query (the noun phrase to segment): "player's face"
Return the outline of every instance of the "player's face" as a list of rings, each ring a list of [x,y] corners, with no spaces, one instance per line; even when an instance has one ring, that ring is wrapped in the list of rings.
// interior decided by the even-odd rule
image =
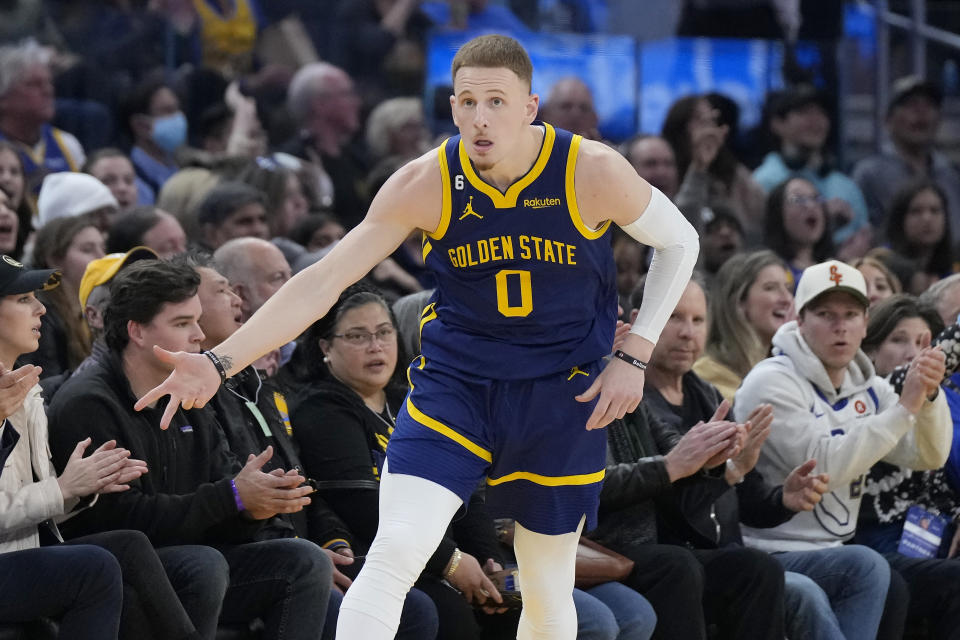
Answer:
[[[509,157],[515,148],[525,127],[533,121],[538,109],[539,97],[529,92],[529,86],[512,71],[506,68],[462,67],[456,74],[454,85],[454,95],[450,98],[454,122],[459,129],[468,155],[478,169],[484,170]]]
[[[337,323],[330,339],[319,341],[327,360],[328,367],[334,376],[362,396],[379,393],[389,382],[397,363],[397,336],[388,311],[381,303],[370,302],[346,311]]]

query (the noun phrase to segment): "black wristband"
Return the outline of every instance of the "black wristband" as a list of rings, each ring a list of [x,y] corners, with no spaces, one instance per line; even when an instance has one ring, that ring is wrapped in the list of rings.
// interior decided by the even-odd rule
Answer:
[[[614,352],[614,356],[642,370],[647,370],[648,363],[642,361],[629,355],[618,349]]]
[[[201,351],[214,365],[220,377],[221,384],[225,383],[227,379],[227,373],[225,368],[219,358],[210,350]]]

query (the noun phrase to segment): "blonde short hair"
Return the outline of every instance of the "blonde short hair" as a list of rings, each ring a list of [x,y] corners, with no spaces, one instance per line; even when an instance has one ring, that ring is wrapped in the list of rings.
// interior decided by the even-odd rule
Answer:
[[[453,58],[451,69],[451,75],[454,85],[457,72],[463,67],[505,68],[513,72],[530,87],[532,83],[533,66],[526,51],[518,41],[510,37],[501,35],[483,35],[469,41],[460,48]]]

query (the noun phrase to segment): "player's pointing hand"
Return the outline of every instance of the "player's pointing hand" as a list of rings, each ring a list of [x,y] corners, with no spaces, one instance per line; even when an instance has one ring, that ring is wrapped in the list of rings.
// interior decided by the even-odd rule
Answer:
[[[137,411],[154,404],[165,395],[169,395],[170,399],[161,419],[161,428],[166,429],[180,405],[185,409],[200,408],[215,394],[220,384],[220,376],[211,360],[203,354],[183,352],[171,352],[154,345],[154,353],[158,360],[172,367],[172,372],[163,383],[149,391],[137,401],[134,407]]]

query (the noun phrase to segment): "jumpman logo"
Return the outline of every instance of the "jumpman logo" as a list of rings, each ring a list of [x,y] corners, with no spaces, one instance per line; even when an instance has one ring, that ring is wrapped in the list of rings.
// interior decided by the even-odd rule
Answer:
[[[839,273],[836,265],[831,265],[830,270],[830,274],[829,279],[835,283],[835,285],[839,286],[842,280],[843,276],[841,273]]]
[[[462,215],[458,219],[462,220],[468,216],[472,215],[477,217],[483,220],[483,216],[475,212],[472,206],[473,195],[471,195],[465,208]]]
[[[577,366],[575,366],[570,370],[571,372],[567,379],[568,381],[572,380],[575,376],[579,374],[589,377],[589,373],[583,371]]]

